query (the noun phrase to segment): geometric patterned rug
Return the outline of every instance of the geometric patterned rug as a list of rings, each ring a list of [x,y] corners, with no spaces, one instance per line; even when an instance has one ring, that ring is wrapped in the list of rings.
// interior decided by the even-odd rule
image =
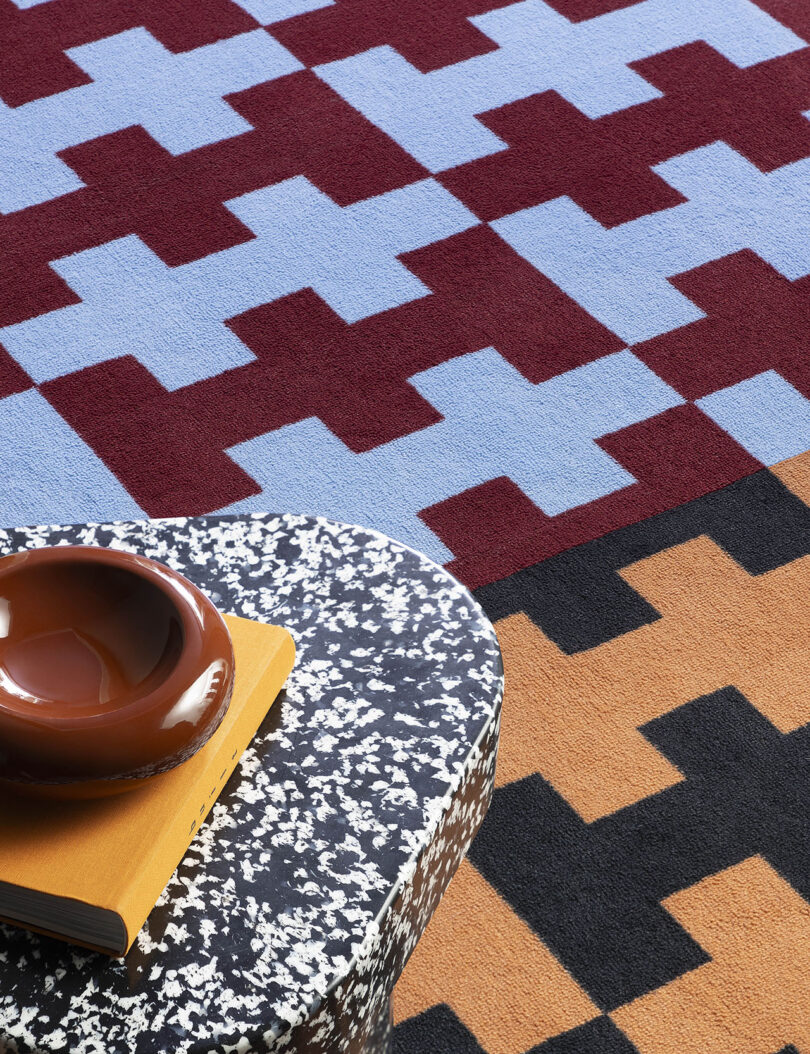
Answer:
[[[71,0],[0,0],[0,525],[268,509],[317,513],[376,527],[434,556],[473,589],[497,626],[508,668],[499,782],[491,814],[398,986],[397,1054],[693,1054],[810,1051],[807,658],[810,522],[810,7],[798,0]]]

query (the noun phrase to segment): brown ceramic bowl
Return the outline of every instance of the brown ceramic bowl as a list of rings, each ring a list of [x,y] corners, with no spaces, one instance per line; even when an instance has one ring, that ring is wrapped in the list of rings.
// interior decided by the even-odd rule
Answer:
[[[115,550],[88,546],[57,546],[26,551],[0,559],[0,782],[20,792],[61,797],[92,797],[123,792],[188,759],[216,730],[229,704],[233,681],[233,651],[227,627],[209,599],[183,576],[152,560]]]

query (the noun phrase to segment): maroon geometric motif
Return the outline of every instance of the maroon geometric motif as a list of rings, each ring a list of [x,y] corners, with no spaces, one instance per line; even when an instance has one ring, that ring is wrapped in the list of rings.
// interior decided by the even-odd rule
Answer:
[[[775,370],[810,398],[810,276],[791,282],[753,253],[746,250],[705,265],[671,279],[674,285],[705,312],[707,317],[633,347],[634,352],[660,376],[689,399],[696,399],[770,369]]]
[[[88,83],[91,79],[65,54],[63,49],[94,41],[137,26],[143,26],[171,51],[184,51],[256,28],[258,23],[232,0],[63,0],[41,3],[22,11],[11,0],[0,0],[0,97],[12,106]]]
[[[479,120],[508,144],[510,148],[441,173],[436,178],[486,222],[565,194],[608,227],[649,212],[679,204],[685,199],[649,168],[648,144],[642,141],[629,151],[606,124],[607,118],[592,120],[554,91],[537,94],[479,116]]]
[[[346,57],[380,45],[392,46],[421,71],[426,72],[495,50],[498,46],[466,19],[471,16],[504,6],[511,0],[339,0],[338,3],[273,24],[269,31],[303,62],[310,66]]]
[[[511,148],[460,166],[436,177],[486,222],[566,193],[607,227],[680,203],[684,198],[649,168],[654,164],[721,138],[766,172],[810,154],[810,123],[801,113],[810,107],[810,48],[742,70],[705,43],[697,41],[629,65],[665,94],[660,98],[592,120],[553,92],[539,94],[481,115],[479,119]]]
[[[510,479],[502,477],[466,491],[424,510],[420,516],[457,556],[446,566],[471,588],[478,588],[552,555],[663,510],[670,509],[758,470],[763,466],[694,406],[686,404],[597,440],[600,445],[636,478],[637,482],[597,500],[552,517],[546,516]]]
[[[741,69],[707,44],[699,41],[630,64],[632,68],[665,94],[662,98],[626,110],[622,119],[615,113],[609,123],[627,150],[632,150],[639,136],[649,137],[656,162],[721,138],[766,172],[804,157],[810,148],[810,123],[800,112],[810,106],[810,49],[804,49]]]
[[[209,419],[198,420],[186,413],[183,406],[134,358],[126,357],[81,370],[40,385],[41,393],[103,459],[149,516],[168,516],[187,509],[190,516],[204,513],[260,491],[258,485],[210,440],[208,433]],[[208,418],[216,418],[216,407],[210,406]]]
[[[302,172],[341,206],[362,200],[424,177],[426,172],[414,159],[309,71],[301,71],[227,97],[230,104],[254,126],[254,130],[174,157],[138,125],[59,152],[88,186],[44,203],[0,218],[0,325],[7,325],[76,302],[75,295],[47,264],[52,260],[134,232],[170,266],[178,265],[253,238],[253,234],[224,206],[223,201]]]
[[[171,393],[134,359],[117,359],[41,385],[41,391],[123,482],[149,515],[172,515],[181,508],[208,511],[255,492],[255,484],[222,451],[227,447],[307,416],[316,415],[354,451],[365,450],[436,422],[438,412],[407,383],[407,378],[448,358],[491,345],[535,383],[621,348],[621,342],[484,226],[406,254],[400,258],[433,292],[428,296],[349,325],[309,289],[256,308],[229,321],[230,328],[255,352],[256,361]],[[196,462],[176,456],[178,441],[195,452]]]
[[[254,235],[223,204],[216,188],[237,182],[253,190],[253,168],[243,172],[227,165],[228,150],[222,150],[222,164],[205,165],[201,152],[212,158],[210,146],[174,157],[141,126],[135,125],[62,151],[60,155],[89,187],[97,192],[92,201],[106,223],[102,241],[134,232],[171,267],[251,239]],[[240,144],[246,153],[245,146],[263,147],[263,137],[248,133],[239,140],[249,139],[249,144]],[[212,145],[222,147],[235,143],[233,138]]]

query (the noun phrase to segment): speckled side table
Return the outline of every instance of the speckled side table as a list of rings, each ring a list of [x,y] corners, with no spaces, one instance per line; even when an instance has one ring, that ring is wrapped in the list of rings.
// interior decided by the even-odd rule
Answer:
[[[502,663],[493,630],[469,593],[439,566],[375,532],[313,518],[263,514],[93,526],[0,530],[0,554],[60,542],[113,545],[165,561],[199,584],[225,612],[287,625],[295,637],[299,658],[290,680],[125,960],[115,960],[0,925],[0,1050],[70,1054],[246,1054],[281,1051],[291,1054],[382,1054],[390,1048],[390,993],[399,974],[485,813],[492,787],[502,689]]]

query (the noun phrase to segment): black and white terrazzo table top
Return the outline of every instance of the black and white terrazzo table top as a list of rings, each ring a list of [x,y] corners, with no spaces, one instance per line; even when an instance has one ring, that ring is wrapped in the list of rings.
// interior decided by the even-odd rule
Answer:
[[[24,548],[63,543],[96,544],[137,551],[175,567],[205,590],[223,611],[289,627],[299,652],[294,673],[125,960],[114,960],[0,924],[0,1050],[124,1054],[357,1049],[356,1028],[328,1006],[335,993],[353,1002],[352,1017],[379,1008],[404,960],[483,814],[491,787],[502,686],[500,655],[493,630],[466,588],[426,558],[374,532],[321,519],[261,514],[68,527],[37,527],[0,531],[0,556]],[[306,1042],[294,1038],[313,1019]]]

